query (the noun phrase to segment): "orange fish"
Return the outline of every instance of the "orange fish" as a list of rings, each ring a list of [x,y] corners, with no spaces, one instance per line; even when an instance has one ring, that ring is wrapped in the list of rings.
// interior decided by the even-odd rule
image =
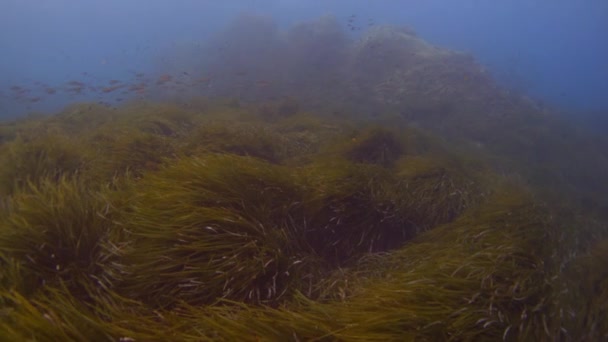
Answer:
[[[84,88],[82,87],[71,87],[73,88],[68,88],[67,91],[72,93],[75,94],[80,94]]]
[[[174,78],[170,75],[168,74],[164,74],[160,76],[156,83],[158,85],[159,85],[163,84],[172,80]]]
[[[139,83],[141,84],[136,84],[129,87],[128,91],[134,91],[138,94],[143,94],[145,91],[146,85],[143,83]]]
[[[78,87],[84,87],[85,85],[84,83],[77,81],[71,81],[67,82],[68,85]]]
[[[201,83],[209,83],[207,82],[211,81],[211,77],[203,77],[199,79],[196,82],[200,84]]]
[[[100,90],[104,93],[109,93],[114,91],[120,88],[122,88],[122,86],[118,85],[120,86],[105,87]]]

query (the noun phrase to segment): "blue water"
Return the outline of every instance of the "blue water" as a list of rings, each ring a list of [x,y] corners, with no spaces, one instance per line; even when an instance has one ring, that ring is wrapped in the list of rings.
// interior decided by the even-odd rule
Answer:
[[[245,11],[271,15],[281,27],[287,27],[298,21],[314,19],[323,14],[333,14],[346,24],[349,16],[356,15],[355,25],[365,28],[368,23],[406,25],[413,27],[421,37],[434,44],[456,50],[469,52],[481,63],[485,65],[505,87],[523,92],[540,101],[567,111],[608,111],[608,1],[600,0],[571,1],[557,0],[498,0],[490,1],[408,0],[358,1],[336,0],[240,0],[236,1],[194,0],[3,0],[0,6],[0,117],[7,118],[33,111],[55,111],[74,101],[97,100],[99,95],[37,94],[28,94],[28,99],[40,97],[34,101],[16,99],[10,87],[19,86],[27,89],[56,87],[72,80],[95,83],[132,78],[135,72],[161,72],[165,70],[186,69],[197,61],[197,47],[228,24],[233,17]]]

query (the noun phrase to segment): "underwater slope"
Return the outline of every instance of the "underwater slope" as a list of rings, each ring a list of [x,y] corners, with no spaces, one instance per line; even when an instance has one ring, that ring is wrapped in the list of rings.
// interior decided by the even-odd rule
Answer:
[[[80,341],[323,340],[331,341],[542,340],[600,340],[608,337],[608,294],[605,271],[607,224],[604,214],[606,159],[602,144],[517,95],[505,93],[467,56],[428,45],[406,28],[374,28],[356,42],[347,37],[330,16],[282,32],[264,18],[245,17],[223,32],[214,44],[226,44],[206,61],[208,67],[231,75],[195,92],[209,96],[176,103],[131,102],[115,109],[96,104],[76,104],[51,117],[26,119],[0,125],[0,340]],[[245,36],[250,44],[237,44]]]
[[[282,32],[270,18],[247,15],[238,19],[208,44],[208,51],[200,66],[200,70],[213,70],[214,77],[213,86],[199,89],[205,94],[212,96],[236,96],[242,101],[276,100],[288,96],[300,99],[302,108],[348,116],[373,117],[389,113],[401,116],[411,125],[424,128],[444,138],[456,141],[460,144],[475,147],[493,159],[499,172],[512,172],[552,193],[557,189],[569,188],[568,194],[554,193],[555,198],[568,198],[575,203],[600,215],[608,211],[608,180],[603,176],[608,167],[607,141],[575,124],[564,120],[524,95],[507,91],[498,86],[489,73],[469,55],[434,46],[417,37],[414,31],[406,27],[373,26],[358,37],[350,36],[335,17],[329,16],[298,24]]]

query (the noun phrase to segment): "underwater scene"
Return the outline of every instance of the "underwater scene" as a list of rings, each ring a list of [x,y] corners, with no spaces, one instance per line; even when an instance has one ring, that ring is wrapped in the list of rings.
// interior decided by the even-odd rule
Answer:
[[[608,3],[601,1],[457,1],[271,0],[181,1],[5,0],[0,7],[0,316],[0,341],[549,341],[608,341],[608,41]]]

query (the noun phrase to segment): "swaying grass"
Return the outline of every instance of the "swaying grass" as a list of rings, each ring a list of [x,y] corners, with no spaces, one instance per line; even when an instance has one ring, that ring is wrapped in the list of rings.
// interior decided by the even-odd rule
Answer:
[[[549,252],[535,246],[545,240],[547,229],[551,229],[545,213],[520,195],[507,193],[492,197],[490,203],[472,211],[452,223],[425,233],[403,248],[388,255],[362,261],[356,279],[363,279],[362,285],[352,285],[358,289],[345,304],[350,310],[342,312],[345,323],[354,325],[338,335],[344,339],[353,341],[394,340],[403,334],[424,340],[471,339],[488,339],[499,340],[510,333],[520,337],[547,338],[542,323],[545,310],[538,310],[549,304],[550,293],[545,280],[548,275],[544,260]]]
[[[571,308],[567,313],[570,319],[570,328],[585,340],[604,340],[608,338],[608,239],[604,239],[596,244],[591,250],[589,254],[581,258],[574,263],[569,271],[565,280],[569,282],[572,286],[570,295],[573,302]]]
[[[29,182],[36,184],[45,179],[51,179],[56,181],[64,175],[72,175],[86,167],[88,150],[82,146],[78,146],[75,140],[58,135],[50,135],[46,134],[28,141],[18,139],[6,144],[0,152],[0,187],[0,196],[6,196],[22,189],[26,189]]]
[[[350,293],[340,300],[321,303],[296,295],[288,305],[277,309],[251,306],[236,302],[223,302],[222,306],[204,307],[183,304],[169,312],[158,312],[165,330],[175,331],[178,326],[184,328],[183,335],[185,339],[218,340],[319,340],[370,341],[405,340],[511,340],[516,338],[539,340],[557,338],[561,333],[553,301],[552,283],[546,281],[555,272],[548,258],[551,248],[539,248],[541,242],[551,243],[554,226],[544,208],[535,205],[529,197],[515,191],[504,190],[478,209],[471,210],[458,220],[423,234],[401,249],[363,259],[355,268],[344,271],[352,282]],[[143,325],[131,332],[137,337],[138,331],[147,331],[144,336],[154,336],[150,328]]]
[[[487,169],[478,170],[471,165],[467,165],[455,159],[432,158],[416,156],[408,156],[400,159],[397,164],[396,183],[392,185],[392,192],[393,200],[397,203],[402,215],[411,223],[416,226],[417,231],[422,231],[453,220],[457,217],[466,209],[474,206],[482,200],[484,196],[491,192],[495,182]]]
[[[68,294],[67,289],[60,290],[52,289],[38,299],[27,299],[17,291],[5,292],[0,292],[0,302],[11,302],[10,306],[4,308],[5,312],[0,314],[0,341],[92,341],[116,341],[107,330],[101,320],[93,315],[90,309],[76,298]]]
[[[164,136],[141,132],[137,130],[126,129],[116,132],[110,132],[101,130],[90,138],[89,143],[95,147],[94,157],[89,173],[89,177],[95,180],[109,182],[116,176],[123,176],[128,174],[134,177],[141,177],[145,171],[158,169],[165,163],[167,159],[174,157],[175,153],[174,143],[171,139]]]
[[[306,202],[307,231],[306,239],[324,259],[336,266],[347,265],[366,253],[385,251],[399,246],[414,235],[413,227],[398,213],[399,209],[387,194],[387,189],[393,179],[389,171],[379,166],[354,163],[337,159],[332,161],[320,160],[301,169],[305,185],[310,193]]]
[[[321,276],[333,268],[353,262],[366,253],[388,250],[399,246],[415,234],[383,192],[388,187],[383,182],[390,178],[388,171],[376,166],[359,166],[346,161],[331,163],[318,163],[297,172],[253,158],[224,155],[208,155],[200,158],[186,158],[156,174],[149,174],[138,187],[138,194],[131,203],[128,226],[136,242],[124,257],[132,268],[124,285],[127,296],[143,296],[164,307],[181,300],[191,304],[211,303],[221,298],[240,301],[269,303],[299,290],[311,296]]]
[[[90,284],[99,284],[107,280],[103,265],[111,261],[111,256],[104,249],[103,244],[107,241],[113,226],[112,218],[113,210],[111,201],[101,193],[88,189],[84,182],[76,178],[62,177],[58,180],[42,180],[39,185],[30,184],[26,190],[15,195],[12,200],[12,206],[7,215],[0,220],[0,251],[11,258],[25,279],[29,279],[27,288],[19,290],[25,293],[31,293],[39,287],[50,285],[62,281],[75,297],[86,300],[88,296],[85,290]]]
[[[131,201],[130,218],[127,224],[135,242],[124,258],[132,267],[123,287],[126,294],[132,297],[163,306],[182,300],[194,304],[212,303],[220,298],[251,302],[272,302],[297,289],[304,278],[310,283],[322,271],[317,258],[304,243],[298,230],[303,218],[298,212],[302,196],[301,191],[286,169],[251,158],[226,155],[210,155],[200,158],[186,158],[159,173],[146,177],[139,186],[137,196]]]
[[[30,123],[16,130],[21,137],[0,145],[0,157],[4,162],[0,207],[0,340],[98,341],[337,341],[536,340],[601,339],[606,337],[605,273],[601,268],[606,243],[599,243],[588,257],[575,259],[574,249],[589,242],[575,239],[596,229],[574,229],[580,222],[565,211],[557,215],[520,187],[506,184],[479,162],[443,147],[441,142],[413,129],[393,130],[399,125],[365,127],[293,113],[256,119],[243,106],[224,111],[214,108],[209,117],[170,106],[159,108],[150,104],[135,104],[122,115],[113,114],[84,125],[100,108],[79,106],[49,122],[49,129]],[[236,126],[221,115],[231,118],[246,117]],[[565,269],[576,274],[578,281],[566,279]],[[75,135],[66,139],[61,132],[70,132]],[[86,126],[78,137],[78,125]]]
[[[393,165],[399,157],[405,153],[405,149],[404,142],[399,140],[396,134],[385,128],[377,128],[373,129],[369,129],[363,133],[351,138],[351,143],[345,147],[345,157],[355,162],[369,163],[388,167]]]
[[[283,136],[274,132],[268,127],[250,123],[229,123],[226,121],[216,121],[214,122],[206,122],[192,134],[184,148],[185,154],[216,153],[228,153],[243,156],[249,156],[259,158],[274,163],[279,163],[284,159],[293,154],[293,148],[291,148],[290,140]]]

